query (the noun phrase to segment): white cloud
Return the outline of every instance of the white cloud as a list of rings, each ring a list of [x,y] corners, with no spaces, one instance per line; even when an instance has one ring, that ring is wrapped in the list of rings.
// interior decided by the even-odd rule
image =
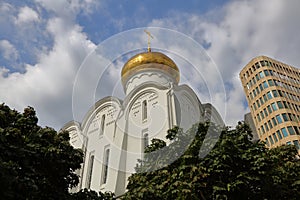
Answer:
[[[243,119],[243,116],[248,109],[244,107],[243,103],[245,99],[241,84],[238,78],[239,71],[254,57],[261,55],[266,55],[295,66],[299,65],[300,61],[299,53],[300,49],[300,29],[298,20],[300,16],[298,9],[300,6],[300,1],[294,0],[287,1],[275,0],[271,3],[267,0],[246,0],[242,1],[234,1],[230,2],[224,7],[202,16],[198,16],[194,14],[183,14],[179,13],[176,15],[166,19],[153,20],[150,26],[170,27],[189,35],[201,43],[211,44],[207,51],[210,56],[216,63],[226,85],[232,85],[227,90],[227,108],[226,122],[230,124],[234,125],[236,121]],[[221,112],[225,108],[217,104],[215,105]]]
[[[74,18],[60,16],[56,17],[47,19],[46,30],[42,30],[53,38],[53,47],[48,51],[41,51],[35,56],[39,57],[35,65],[25,64],[26,72],[22,74],[17,72],[8,74],[6,70],[0,70],[0,87],[1,101],[6,103],[13,108],[20,110],[29,105],[35,108],[42,125],[46,125],[54,127],[58,129],[66,122],[72,119],[72,91],[76,73],[86,55],[96,47],[82,31],[81,27],[75,23]],[[1,42],[2,46],[5,46],[6,55],[13,55],[13,49],[6,40]],[[31,20],[33,15],[27,18],[23,14],[23,19]],[[11,47],[9,52],[7,47]],[[33,32],[35,27],[33,27]]]
[[[18,52],[14,46],[7,40],[0,40],[0,52],[4,59],[5,58],[7,60],[16,60],[18,57]]]
[[[15,20],[15,23],[19,25],[26,23],[37,22],[39,21],[39,15],[36,11],[29,7],[25,6],[25,7],[20,8],[18,15]]]
[[[95,0],[34,0],[47,10],[53,12],[58,16],[65,17],[75,17],[79,12],[83,12],[84,14],[88,14],[92,12],[93,12],[93,10],[99,6],[99,1]]]
[[[150,26],[168,27],[182,32],[190,36],[198,42],[208,44],[207,52],[219,68],[213,72],[206,66],[201,66],[203,71],[201,71],[208,83],[213,84],[216,76],[220,73],[227,89],[226,98],[226,107],[224,107],[224,94],[217,91],[218,84],[210,91],[215,105],[221,113],[226,113],[226,122],[230,125],[234,125],[238,120],[242,120],[245,113],[248,109],[243,104],[245,97],[238,77],[238,73],[244,65],[257,55],[263,54],[296,66],[300,63],[299,53],[300,49],[300,29],[298,25],[300,1],[294,0],[287,1],[275,0],[271,3],[267,0],[231,1],[226,6],[203,15],[177,13],[176,15],[166,18],[153,20]],[[38,61],[33,65],[26,65],[27,72],[23,74],[17,73],[10,74],[6,77],[0,76],[0,87],[1,101],[21,111],[27,105],[34,106],[43,125],[53,126],[58,129],[67,121],[72,119],[72,101],[73,83],[77,72],[86,55],[95,48],[95,44],[90,41],[79,25],[75,21],[77,15],[82,12],[88,14],[94,5],[99,5],[98,1],[92,0],[76,0],[72,1],[52,0],[35,0],[39,5],[51,13],[51,19],[45,19],[46,27],[45,32],[53,38],[53,46],[47,49],[51,50],[37,53]],[[0,45],[6,52],[3,57],[18,56],[18,52],[15,52],[15,48],[2,41]],[[34,13],[21,15],[18,19],[31,22],[39,20],[44,17]],[[119,73],[119,68],[115,69],[109,68],[107,73],[111,73],[112,80],[105,79],[103,84],[112,85]],[[11,14],[13,9],[9,4],[1,5],[0,9]],[[88,100],[84,96],[86,88],[82,85],[79,102]],[[211,100],[203,96],[199,98],[203,102]],[[7,74],[7,70],[1,69],[0,74]],[[193,84],[197,84],[197,79],[192,78]],[[100,63],[96,68],[104,67]],[[90,77],[98,77],[96,73]],[[188,70],[181,73],[189,74]],[[195,51],[193,56],[199,56]],[[82,110],[87,111],[85,106]],[[91,80],[87,79],[86,84]]]

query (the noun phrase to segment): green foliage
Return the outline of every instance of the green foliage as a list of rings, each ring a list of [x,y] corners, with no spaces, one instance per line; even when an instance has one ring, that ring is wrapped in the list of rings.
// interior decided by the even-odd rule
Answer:
[[[227,127],[221,130],[213,124],[203,124],[199,123],[185,133],[180,128],[176,127],[168,132],[167,138],[171,140],[170,144],[167,147],[163,141],[155,139],[151,145],[145,149],[145,158],[141,161],[136,169],[138,173],[134,174],[129,177],[129,182],[127,187],[128,191],[123,198],[128,199],[239,199],[298,199],[300,195],[300,161],[297,157],[297,151],[295,147],[290,145],[286,146],[281,146],[270,150],[266,148],[264,143],[250,141],[252,137],[251,131],[247,125],[243,123],[239,123],[235,129],[229,130]]]
[[[6,199],[65,199],[69,198],[68,189],[78,184],[78,176],[73,172],[79,168],[83,160],[83,155],[81,150],[75,149],[70,145],[68,132],[57,133],[54,129],[48,127],[44,128],[37,125],[38,119],[33,108],[29,107],[24,110],[24,114],[11,109],[7,106],[1,103],[0,108],[0,188],[1,198]]]
[[[115,200],[114,194],[110,192],[101,193],[101,192],[98,193],[94,191],[86,189],[83,189],[76,193],[73,193],[71,199],[74,200]]]

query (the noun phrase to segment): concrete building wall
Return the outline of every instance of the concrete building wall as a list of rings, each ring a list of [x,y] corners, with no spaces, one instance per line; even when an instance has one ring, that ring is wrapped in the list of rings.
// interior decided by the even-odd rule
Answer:
[[[256,131],[256,129],[253,119],[251,115],[251,113],[248,113],[244,115],[244,119],[245,123],[249,125],[250,129],[252,130],[252,134],[253,136],[252,141],[258,141],[259,139],[259,137]]]

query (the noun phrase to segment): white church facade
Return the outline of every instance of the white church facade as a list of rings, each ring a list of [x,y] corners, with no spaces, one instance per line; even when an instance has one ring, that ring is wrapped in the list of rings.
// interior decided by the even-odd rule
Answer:
[[[66,124],[62,129],[70,131],[71,144],[76,148],[81,148],[84,153],[84,162],[81,169],[77,172],[80,176],[80,182],[76,190],[86,188],[98,191],[111,191],[118,195],[124,194],[126,190],[127,180],[130,175],[135,172],[134,169],[137,163],[137,159],[142,159],[145,146],[149,144],[152,138],[165,139],[168,130],[176,126],[178,126],[186,130],[197,122],[212,121],[218,124],[224,124],[220,116],[214,107],[210,104],[202,104],[193,90],[187,85],[179,85],[180,76],[179,69],[175,63],[169,57],[162,53],[158,52],[152,52],[150,48],[147,52],[140,53],[129,59],[122,69],[121,76],[123,86],[125,93],[125,98],[121,100],[115,97],[106,97],[97,101],[87,113],[84,119],[81,123],[72,121]]]

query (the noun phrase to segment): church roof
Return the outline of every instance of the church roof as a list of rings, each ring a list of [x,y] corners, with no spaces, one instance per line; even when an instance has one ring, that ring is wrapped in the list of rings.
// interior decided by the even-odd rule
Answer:
[[[170,75],[175,79],[178,84],[180,78],[179,71],[178,67],[177,66],[173,60],[164,54],[159,52],[153,52],[149,51],[147,52],[141,53],[134,56],[127,61],[124,66],[121,73],[122,81],[123,85],[125,84],[129,77],[130,77],[134,74],[140,71],[143,71],[149,69],[156,69],[161,70]],[[148,64],[155,64],[153,65],[146,65]]]

